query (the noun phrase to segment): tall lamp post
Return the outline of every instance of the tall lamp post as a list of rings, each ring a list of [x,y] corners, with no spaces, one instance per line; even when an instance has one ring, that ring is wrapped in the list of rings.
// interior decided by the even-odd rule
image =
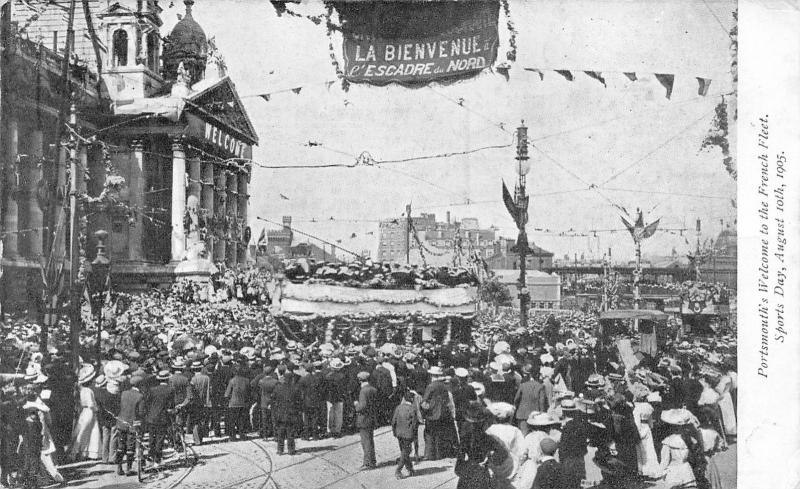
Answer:
[[[517,224],[519,232],[517,243],[512,250],[519,254],[520,271],[519,284],[520,316],[520,327],[527,329],[529,294],[526,281],[526,272],[527,256],[530,250],[525,229],[528,218],[528,197],[526,193],[526,175],[530,172],[531,165],[529,161],[528,152],[527,128],[522,120],[522,125],[517,128],[517,147],[516,166],[519,179],[515,189],[515,204],[517,208]]]
[[[109,234],[103,230],[98,230],[93,234],[97,240],[97,251],[95,259],[91,263],[91,268],[87,270],[89,279],[88,282],[91,286],[91,304],[93,311],[96,315],[97,335],[96,342],[96,360],[99,366],[101,362],[101,353],[103,310],[104,301],[106,292],[110,287],[110,278],[111,262],[106,253],[105,241]]]

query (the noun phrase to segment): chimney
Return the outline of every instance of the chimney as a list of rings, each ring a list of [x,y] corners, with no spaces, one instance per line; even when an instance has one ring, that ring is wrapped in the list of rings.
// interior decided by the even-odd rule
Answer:
[[[450,224],[451,217],[450,212],[451,211],[447,211],[446,214],[446,220],[447,224]]]
[[[282,221],[284,230],[291,230],[292,218],[291,216],[283,216]]]

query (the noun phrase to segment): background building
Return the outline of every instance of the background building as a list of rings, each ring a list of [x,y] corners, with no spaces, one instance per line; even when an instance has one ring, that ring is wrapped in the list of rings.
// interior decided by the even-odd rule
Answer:
[[[31,3],[21,0],[12,0],[2,5],[2,142],[0,203],[2,218],[4,280],[36,283],[28,290],[41,290],[39,267],[52,252],[64,256],[68,216],[63,212],[69,162],[67,148],[61,143],[73,137],[81,170],[76,176],[81,200],[79,215],[84,217],[82,250],[90,261],[95,254],[94,230],[108,230],[107,250],[111,260],[115,283],[128,287],[166,284],[180,276],[207,277],[216,264],[231,266],[247,261],[250,156],[258,138],[228,75],[221,55],[192,16],[193,0],[185,0],[186,13],[167,37],[161,39],[161,9],[156,1],[76,2],[61,0]],[[67,35],[67,14],[71,4],[76,5],[74,17],[75,41],[69,64],[64,63]],[[71,135],[63,130],[73,101],[78,115],[77,132]],[[26,299],[17,287],[1,287],[10,291],[12,302]],[[64,84],[65,65],[69,84]]]

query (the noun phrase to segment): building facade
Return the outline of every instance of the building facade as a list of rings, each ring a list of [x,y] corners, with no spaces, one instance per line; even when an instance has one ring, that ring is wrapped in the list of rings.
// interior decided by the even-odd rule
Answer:
[[[492,256],[487,259],[487,263],[490,269],[495,270],[519,270],[520,266],[520,258],[518,253],[511,251],[516,242],[506,238],[501,238],[497,241],[495,252]],[[526,256],[526,269],[533,271],[541,271],[550,269],[553,265],[553,258],[554,254],[530,242],[529,246],[531,250]]]
[[[382,261],[405,263],[407,253],[409,263],[422,265],[424,255],[426,264],[435,266],[452,265],[457,255],[476,256],[486,259],[492,256],[496,250],[495,242],[496,232],[495,228],[481,229],[477,218],[464,218],[460,221],[451,221],[449,211],[445,222],[436,221],[436,214],[424,213],[409,220],[405,217],[381,220],[380,224],[378,249],[376,259]]]
[[[2,115],[2,203],[3,269],[13,277],[31,275],[53,252],[64,255],[64,229],[69,221],[63,206],[69,183],[69,147],[63,142],[70,141],[81,169],[77,176],[83,252],[89,260],[94,256],[94,230],[108,230],[107,247],[115,283],[130,286],[162,285],[182,276],[206,278],[218,265],[233,266],[247,262],[250,233],[247,223],[252,148],[259,140],[231,79],[227,76],[222,56],[192,16],[193,0],[185,0],[186,13],[166,38],[161,39],[161,9],[155,0],[122,0],[114,3],[90,0],[83,5],[90,10],[86,16],[79,1],[74,16],[75,40],[69,64],[63,62],[68,30],[64,12],[69,10],[70,0],[39,1],[35,7],[23,0],[13,0],[3,4]],[[64,131],[73,104],[78,124]],[[64,72],[69,73],[69,85],[65,84]]]

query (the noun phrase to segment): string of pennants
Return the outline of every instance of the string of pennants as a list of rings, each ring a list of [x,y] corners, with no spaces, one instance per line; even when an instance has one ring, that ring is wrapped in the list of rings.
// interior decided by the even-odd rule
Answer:
[[[269,102],[273,96],[279,94],[284,93],[291,92],[295,94],[300,94],[303,88],[310,86],[324,85],[327,90],[330,90],[331,86],[336,82],[333,80],[328,80],[322,83],[318,83],[307,85],[296,86],[296,87],[278,90],[266,93],[253,94],[241,96],[240,98],[246,98],[259,97],[263,99],[264,101]]]
[[[666,98],[670,99],[672,94],[675,78],[675,74],[653,73],[656,79],[664,88],[666,92]],[[568,81],[575,81],[574,70],[547,70],[535,68],[526,68],[523,70],[537,73],[542,81],[546,71],[551,71],[557,73]],[[695,77],[698,83],[698,95],[702,96],[706,96],[712,80],[708,78],[699,77]],[[604,87],[608,86],[602,72],[596,71],[582,71],[585,75],[600,82]],[[639,76],[634,72],[622,72],[623,75],[633,82],[637,81]]]

